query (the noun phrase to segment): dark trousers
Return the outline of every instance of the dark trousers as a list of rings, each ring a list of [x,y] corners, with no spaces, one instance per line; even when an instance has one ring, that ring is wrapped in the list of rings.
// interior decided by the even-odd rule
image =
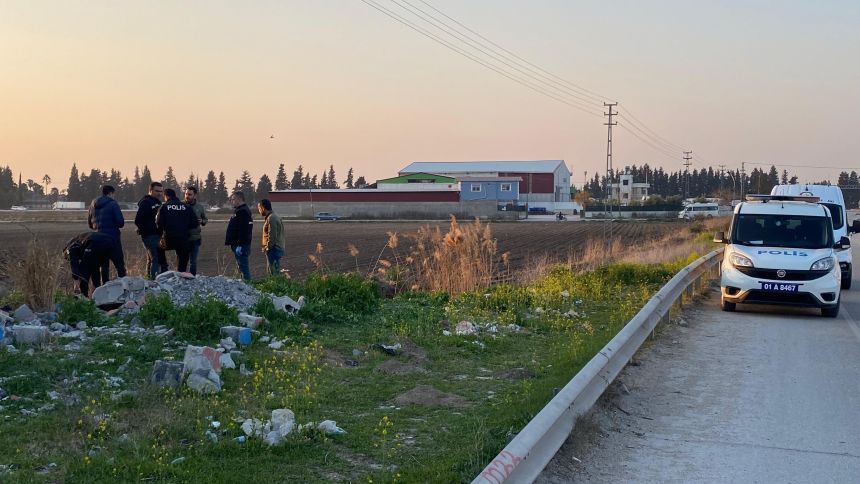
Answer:
[[[101,282],[104,283],[110,280],[110,263],[113,262],[118,277],[126,277],[126,270],[124,262],[124,254],[121,242],[121,239],[115,239],[113,247],[110,253],[109,258],[105,260],[101,266]],[[94,286],[97,287],[98,283]]]
[[[197,262],[202,242],[201,238],[190,242],[190,273],[196,275],[197,273]]]
[[[94,290],[108,280],[102,279],[101,272],[105,264],[109,263],[110,259],[109,252],[92,251],[84,254],[82,258],[78,264],[72,266],[73,277],[78,281],[80,292],[84,296],[89,297],[90,281],[92,282],[92,289]]]
[[[150,278],[154,280],[157,274],[167,271],[168,267],[166,255],[165,251],[158,247],[160,236],[156,234],[154,235],[142,236],[142,241],[147,253],[147,273]]]
[[[191,251],[191,245],[187,238],[175,238],[168,236],[167,239],[167,250],[175,250],[177,257],[177,270],[180,272],[186,272],[187,270],[189,260]]]
[[[284,253],[283,249],[277,246],[276,246],[266,251],[267,261],[267,267],[269,275],[280,275],[280,260]]]
[[[245,245],[237,246],[230,246],[237,263],[237,266],[244,280],[249,281],[251,280],[249,261],[250,249],[250,244]],[[237,247],[242,247],[241,255],[237,255],[235,251]]]

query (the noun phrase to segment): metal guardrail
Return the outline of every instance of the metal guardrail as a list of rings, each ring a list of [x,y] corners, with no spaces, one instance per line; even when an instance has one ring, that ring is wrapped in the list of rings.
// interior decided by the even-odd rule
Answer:
[[[551,400],[472,482],[472,484],[492,484],[533,482],[556,453],[572,431],[577,418],[587,412],[630,360],[659,322],[668,319],[673,305],[683,303],[684,297],[691,299],[695,291],[704,285],[703,276],[713,275],[717,270],[723,252],[720,248],[689,264],[665,284],[601,351],[591,359],[555,397]]]

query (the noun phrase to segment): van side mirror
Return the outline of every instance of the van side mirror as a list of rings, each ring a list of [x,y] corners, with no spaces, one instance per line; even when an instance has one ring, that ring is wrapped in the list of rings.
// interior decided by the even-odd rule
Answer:
[[[849,233],[860,233],[860,219],[855,219],[852,223],[852,224],[849,230]]]
[[[839,239],[841,240],[836,244],[836,248],[849,248],[851,244],[850,240],[847,236],[843,236]]]
[[[723,231],[719,231],[714,234],[713,242],[716,243],[727,243],[727,240],[725,239],[725,235]]]

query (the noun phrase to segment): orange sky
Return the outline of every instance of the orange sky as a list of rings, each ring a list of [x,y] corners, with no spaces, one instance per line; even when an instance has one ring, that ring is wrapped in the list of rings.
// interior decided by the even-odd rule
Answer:
[[[604,171],[606,134],[604,120],[553,101],[455,54],[357,0],[227,2],[223,1],[0,1],[0,163],[39,181],[45,173],[64,186],[72,161],[82,170],[116,168],[130,176],[134,166],[148,164],[158,177],[171,165],[182,180],[191,172],[224,171],[231,182],[246,168],[256,180],[264,172],[273,177],[280,162],[291,172],[299,162],[316,174],[332,163],[342,181],[349,166],[370,180],[390,176],[411,161],[565,159],[579,184],[584,172]],[[488,1],[440,1],[427,2],[533,63],[632,108],[639,119],[669,141],[694,151],[694,168],[705,162],[739,168],[741,161],[836,167],[823,170],[787,168],[808,178],[833,178],[840,169],[857,169],[860,71],[854,59],[860,58],[860,13],[857,2],[724,2],[718,5],[676,1],[646,2]],[[681,158],[660,153],[618,128],[615,138],[616,166],[645,162],[679,170]]]

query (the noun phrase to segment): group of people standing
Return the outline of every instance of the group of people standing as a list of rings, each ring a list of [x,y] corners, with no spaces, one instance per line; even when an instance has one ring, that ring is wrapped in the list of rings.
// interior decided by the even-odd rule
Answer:
[[[146,275],[151,279],[168,270],[167,251],[176,252],[176,266],[178,271],[197,275],[199,254],[202,243],[202,228],[208,221],[205,207],[197,201],[198,189],[193,186],[185,187],[183,200],[179,200],[175,190],[165,187],[159,182],[151,182],[147,193],[138,203],[134,222],[147,255]],[[109,185],[104,185],[101,196],[93,201],[88,211],[88,224],[93,231],[80,234],[67,243],[64,253],[70,262],[73,278],[78,281],[81,294],[88,296],[91,282],[94,289],[110,279],[110,263],[114,264],[118,277],[124,277],[126,273],[120,230],[126,224],[115,197],[115,189]],[[242,191],[235,191],[229,198],[234,210],[227,226],[225,243],[234,255],[239,271],[247,282],[251,279],[250,258],[253,228],[253,218]],[[280,217],[273,212],[271,202],[264,198],[257,205],[258,212],[264,217],[262,240],[262,250],[266,254],[268,273],[273,276],[281,273],[280,260],[284,253],[285,239],[283,224]]]

